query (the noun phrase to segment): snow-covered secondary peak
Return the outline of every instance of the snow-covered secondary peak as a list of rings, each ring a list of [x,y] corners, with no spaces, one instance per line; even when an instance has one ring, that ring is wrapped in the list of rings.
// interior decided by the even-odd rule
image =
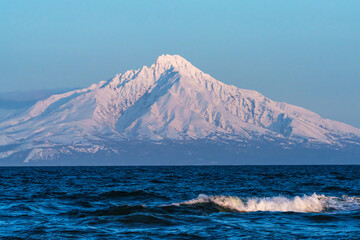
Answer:
[[[107,81],[103,81],[86,88],[55,95],[38,102],[27,111],[0,123],[0,149],[7,149],[0,153],[0,157],[7,157],[16,153],[30,151],[26,159],[41,158],[51,158],[61,145],[61,152],[77,152],[118,151],[116,145],[126,141],[196,141],[201,140],[242,142],[253,141],[261,143],[270,141],[287,147],[293,144],[304,144],[308,147],[318,144],[340,147],[349,144],[359,145],[360,130],[342,123],[322,118],[317,114],[303,108],[284,103],[275,102],[256,91],[242,89],[225,84],[204,73],[179,55],[162,55],[149,67],[145,66],[137,70],[129,70]]]

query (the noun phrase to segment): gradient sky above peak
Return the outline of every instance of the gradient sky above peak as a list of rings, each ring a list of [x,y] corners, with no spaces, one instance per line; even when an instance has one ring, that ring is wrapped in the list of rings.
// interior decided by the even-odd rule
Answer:
[[[137,69],[144,65],[150,66],[160,54],[179,54],[200,69],[225,83],[248,89],[254,89],[275,100],[287,102],[307,108],[325,117],[351,124],[360,128],[360,27],[360,1],[354,1],[176,1],[15,1],[0,0],[0,92],[19,90],[85,87],[130,69]]]

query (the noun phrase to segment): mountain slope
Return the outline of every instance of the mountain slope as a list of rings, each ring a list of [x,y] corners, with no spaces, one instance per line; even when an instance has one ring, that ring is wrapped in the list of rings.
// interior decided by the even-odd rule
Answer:
[[[230,86],[216,80],[209,75],[202,72],[180,56],[161,55],[152,66],[130,71],[117,75],[112,79],[95,84],[87,88],[54,95],[37,103],[23,114],[0,123],[0,158],[22,157],[27,162],[42,159],[55,159],[65,155],[75,155],[79,153],[110,153],[121,158],[121,150],[125,143],[137,141],[161,144],[167,142],[189,143],[198,141],[209,141],[215,143],[231,143],[235,146],[242,143],[251,142],[258,144],[272,143],[286,148],[301,145],[307,148],[321,147],[332,148],[343,148],[349,145],[359,146],[360,130],[342,123],[322,118],[318,115],[303,108],[284,103],[275,102],[255,91],[240,89],[234,86]]]

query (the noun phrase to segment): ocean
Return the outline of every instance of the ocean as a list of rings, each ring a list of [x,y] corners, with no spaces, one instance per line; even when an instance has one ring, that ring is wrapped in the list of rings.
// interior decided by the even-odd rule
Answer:
[[[6,239],[360,239],[360,166],[141,166],[137,167],[0,167],[0,239]]]

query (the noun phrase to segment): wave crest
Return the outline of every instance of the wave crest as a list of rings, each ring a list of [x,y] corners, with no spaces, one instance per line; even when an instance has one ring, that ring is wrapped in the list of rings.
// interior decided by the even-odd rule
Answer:
[[[360,210],[360,198],[344,196],[340,198],[336,197],[328,197],[324,195],[318,195],[315,193],[311,195],[297,196],[293,198],[287,198],[282,196],[259,198],[248,198],[243,200],[238,197],[232,196],[209,196],[201,194],[195,199],[194,199],[180,203],[175,203],[176,206],[193,205],[208,203],[233,211],[244,212],[266,211],[281,212],[321,212],[329,210],[339,210],[343,211]]]

